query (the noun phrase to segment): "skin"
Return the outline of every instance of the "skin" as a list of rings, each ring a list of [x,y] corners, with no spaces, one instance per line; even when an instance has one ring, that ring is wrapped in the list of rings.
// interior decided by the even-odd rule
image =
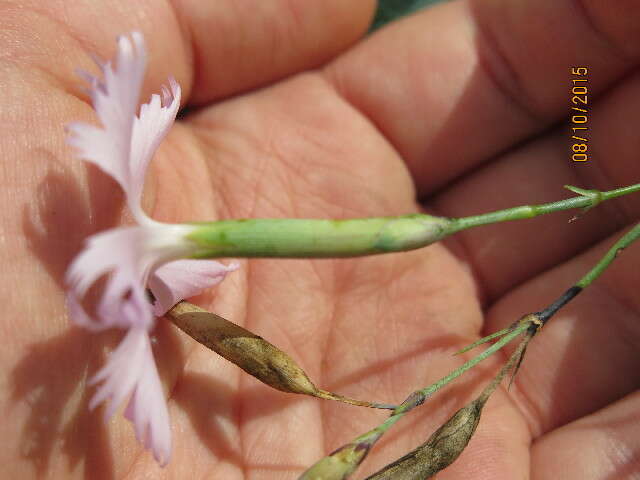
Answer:
[[[319,458],[384,420],[385,413],[272,391],[185,336],[164,319],[157,322],[155,351],[169,403],[174,445],[172,463],[162,471],[135,439],[131,425],[118,414],[105,426],[102,407],[90,413],[87,404],[95,388],[85,385],[123,334],[117,331],[91,334],[70,325],[64,306],[63,274],[87,235],[129,221],[117,184],[75,158],[64,142],[63,124],[74,121],[96,122],[74,68],[93,69],[87,52],[112,57],[115,35],[137,29],[144,33],[151,56],[144,91],[145,100],[171,73],[183,87],[186,111],[158,152],[148,176],[144,207],[155,219],[174,222],[246,217],[340,218],[425,212],[459,217],[519,204],[550,201],[568,196],[562,184],[608,189],[639,181],[637,114],[640,110],[640,12],[633,1],[505,0],[456,1],[422,12],[363,39],[374,8],[373,2],[279,0],[254,4],[246,13],[237,1],[200,2],[196,0],[70,3],[3,0],[0,4],[0,51],[2,185],[1,244],[3,297],[0,406],[0,470],[2,478],[155,478],[292,479]],[[195,302],[261,335],[293,356],[318,386],[357,398],[397,403],[462,363],[451,352],[550,303],[589,268],[640,212],[639,195],[604,203],[569,225],[570,213],[462,232],[446,242],[413,252],[358,259],[241,261],[241,269]],[[639,245],[632,245],[597,282],[557,315],[533,341],[513,387],[495,392],[466,451],[438,479],[611,479],[640,477],[640,356]],[[372,472],[417,446],[489,381],[508,352],[496,355],[404,419],[376,447],[359,473]],[[589,66],[589,162],[571,163],[566,120],[570,107],[571,67]]]

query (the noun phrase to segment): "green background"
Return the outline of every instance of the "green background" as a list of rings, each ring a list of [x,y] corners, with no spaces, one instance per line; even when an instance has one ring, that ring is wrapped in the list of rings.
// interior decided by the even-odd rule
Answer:
[[[438,3],[443,0],[379,0],[378,6],[374,20],[370,29],[372,31],[391,21],[426,7],[432,4]]]

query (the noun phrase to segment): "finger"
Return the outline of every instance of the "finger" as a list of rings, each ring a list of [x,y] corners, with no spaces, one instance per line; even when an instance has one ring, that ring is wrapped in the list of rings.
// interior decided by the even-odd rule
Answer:
[[[566,184],[606,190],[625,185],[640,177],[640,165],[636,160],[640,141],[629,121],[640,108],[640,75],[635,74],[602,96],[595,106],[591,106],[588,115],[588,129],[579,133],[587,142],[573,140],[565,128],[559,128],[544,138],[530,143],[477,170],[434,198],[429,206],[443,215],[461,217],[513,206],[548,202],[575,196],[560,187]],[[580,211],[561,212],[527,221],[508,222],[464,231],[452,238],[450,244],[460,252],[472,266],[484,291],[485,302],[490,302],[514,286],[567,259],[633,221],[640,212],[640,195],[631,195],[596,206],[576,221],[569,223],[569,219]],[[570,145],[583,142],[588,148],[589,161],[583,163],[572,162]]]
[[[193,103],[201,103],[263,85],[288,75],[320,65],[357,40],[367,30],[376,3],[370,0],[349,4],[335,0],[311,3],[300,0],[289,1],[263,2],[241,5],[234,1],[208,2],[177,0],[173,2],[141,2],[95,3],[74,10],[72,15],[59,4],[51,3],[32,9],[22,3],[9,2],[4,7],[5,21],[13,20],[12,29],[6,33],[7,56],[17,58],[60,79],[70,88],[77,83],[74,72],[76,67],[90,68],[91,62],[86,53],[94,53],[104,58],[110,58],[115,49],[114,37],[137,29],[144,33],[150,54],[147,84],[152,92],[170,75],[176,77]],[[100,23],[101,29],[93,28]]]
[[[640,301],[637,297],[637,263],[640,259],[640,244],[633,244],[608,268],[606,272],[554,317],[534,339],[527,350],[527,355],[512,390],[514,399],[530,423],[535,437],[597,410],[635,390],[640,380],[640,361],[637,354],[637,345],[640,340]],[[487,313],[487,331],[494,331],[504,327],[526,313],[540,310],[557,298],[587,272],[623,232],[619,232],[611,238],[572,260],[535,278],[504,297]]]
[[[536,441],[532,449],[531,478],[535,480],[561,477],[566,480],[599,479],[631,479],[640,475],[640,467],[637,460],[640,455],[640,437],[637,432],[640,425],[640,392],[635,392],[627,397],[592,414],[551,432]]]
[[[372,18],[375,2],[371,0],[355,2],[345,2],[338,0],[311,2],[300,0],[282,0],[266,2],[238,2],[233,0],[212,2],[204,2],[197,0],[174,0],[173,5],[184,36],[188,38],[191,64],[194,73],[192,103],[203,103],[262,85],[291,74],[319,66],[357,40],[366,30]]]
[[[541,2],[494,0],[452,2],[435,7],[383,29],[330,65],[326,73],[349,102],[366,114],[391,141],[408,164],[421,193],[428,193],[513,144],[537,132],[567,114],[568,92],[571,88],[570,67],[588,65],[591,93],[600,93],[631,69],[640,55],[639,38],[640,11],[629,6],[630,2],[607,3],[546,0]]]

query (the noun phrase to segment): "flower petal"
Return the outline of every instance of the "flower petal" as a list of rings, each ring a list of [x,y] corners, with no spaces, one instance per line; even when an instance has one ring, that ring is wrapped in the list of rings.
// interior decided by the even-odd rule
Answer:
[[[211,260],[177,260],[161,266],[150,275],[148,284],[156,300],[154,307],[154,314],[161,317],[172,307],[181,300],[197,295],[205,289],[222,281],[227,274],[238,269],[239,265],[235,262],[227,266],[219,262]]]
[[[180,105],[181,91],[179,86],[174,79],[170,77],[170,90],[162,86],[162,100],[158,94],[152,95],[150,102],[141,106],[140,116],[134,120],[131,150],[131,178],[136,180],[131,184],[127,194],[129,206],[134,216],[139,223],[143,223],[149,219],[140,208],[145,175],[149,162],[174,121]]]
[[[147,55],[142,35],[138,32],[133,32],[130,37],[122,36],[118,38],[117,67],[113,68],[110,62],[97,62],[104,77],[102,81],[85,73],[81,76],[90,81],[90,91],[92,102],[103,128],[81,123],[74,123],[67,126],[69,134],[68,142],[78,149],[80,157],[95,164],[117,181],[128,195],[134,184],[142,183],[144,178],[132,176],[131,159],[131,150],[134,121],[137,110],[146,64]]]
[[[192,231],[193,227],[177,225],[154,224],[154,226],[142,226],[118,228],[95,234],[87,239],[85,248],[74,260],[66,273],[66,282],[70,288],[68,304],[72,319],[79,325],[96,331],[112,327],[129,328],[133,326],[151,328],[154,320],[151,306],[146,295],[146,285],[149,274],[156,266],[179,257],[188,255],[195,247],[192,243],[185,239],[185,235]],[[80,302],[90,287],[105,274],[109,274],[104,292],[96,310],[97,319],[92,319],[83,309]]]
[[[134,424],[137,438],[147,448],[151,448],[157,461],[163,466],[168,463],[171,451],[171,435],[166,402],[155,363],[147,330],[143,328],[131,328],[120,344],[111,355],[107,363],[92,379],[90,383],[103,383],[89,403],[92,409],[106,400],[110,402],[104,414],[107,421],[128,396],[129,401],[124,415]]]
[[[144,227],[126,227],[106,231],[87,238],[85,248],[74,260],[66,273],[66,281],[70,288],[68,303],[72,320],[79,325],[96,331],[112,327],[128,328],[134,325],[141,327],[150,328],[153,322],[151,307],[145,296],[145,281],[154,260],[147,241],[149,233]],[[88,289],[100,278],[107,273],[111,273],[97,309],[97,319],[93,319],[88,315],[80,304]]]
[[[138,223],[153,223],[142,211],[140,204],[145,175],[149,162],[174,121],[180,105],[181,89],[173,78],[169,78],[170,88],[162,87],[162,95],[153,94],[149,103],[141,105],[139,118],[136,116],[147,56],[143,38],[139,32],[133,32],[130,39],[123,36],[118,39],[117,70],[113,69],[109,62],[95,61],[101,69],[104,77],[103,81],[85,72],[79,74],[90,83],[89,93],[103,128],[83,123],[71,123],[67,127],[69,133],[68,142],[78,149],[80,157],[95,164],[117,181],[125,191],[129,207]]]

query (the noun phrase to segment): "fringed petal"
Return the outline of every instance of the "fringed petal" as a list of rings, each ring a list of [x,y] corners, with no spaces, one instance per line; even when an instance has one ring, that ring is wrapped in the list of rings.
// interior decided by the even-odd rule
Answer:
[[[135,119],[133,126],[133,132],[131,148],[131,178],[142,180],[132,183],[127,193],[128,204],[134,216],[139,223],[147,222],[148,218],[141,209],[141,202],[143,181],[149,162],[163,139],[166,135],[174,121],[180,105],[181,91],[179,86],[174,79],[170,78],[170,90],[162,86],[162,98],[156,94],[152,95],[150,102],[141,106],[140,116]]]
[[[127,194],[133,189],[141,188],[144,178],[144,174],[133,175],[131,154],[132,136],[146,64],[147,56],[143,38],[139,32],[133,32],[130,37],[123,36],[119,37],[115,70],[109,62],[97,62],[102,71],[103,77],[102,81],[84,72],[81,76],[90,81],[89,88],[93,106],[99,118],[103,128],[81,123],[74,123],[67,126],[68,134],[68,142],[78,150],[79,156],[85,160],[95,164],[116,180]]]
[[[105,419],[110,418],[121,404],[128,398],[129,400],[124,414],[134,425],[137,438],[146,448],[150,448],[159,464],[163,466],[169,462],[171,447],[171,433],[166,402],[153,355],[147,329],[131,328],[117,348],[112,353],[106,365],[91,380],[91,384],[102,383],[90,403],[90,409],[106,401],[110,402],[105,413]]]
[[[126,227],[106,231],[87,238],[85,249],[74,259],[67,272],[66,281],[70,289],[69,296],[69,308],[72,320],[79,325],[96,331],[113,327],[128,328],[134,326],[150,328],[153,322],[151,307],[145,296],[145,280],[154,261],[153,251],[149,246],[149,230],[143,227]],[[80,304],[88,289],[99,279],[109,273],[106,286],[96,310],[97,318],[92,319]]]
[[[141,199],[146,170],[151,159],[173,123],[180,105],[181,93],[179,85],[173,78],[169,78],[169,88],[163,86],[161,94],[153,94],[149,103],[140,106],[140,114],[136,117],[147,57],[143,36],[135,31],[130,37],[119,37],[116,70],[108,62],[96,61],[103,74],[102,80],[86,72],[80,72],[80,76],[88,82],[92,102],[103,128],[83,123],[72,123],[67,126],[69,143],[77,149],[81,158],[95,164],[117,181],[125,191],[128,205],[138,223],[154,223],[142,212]]]

